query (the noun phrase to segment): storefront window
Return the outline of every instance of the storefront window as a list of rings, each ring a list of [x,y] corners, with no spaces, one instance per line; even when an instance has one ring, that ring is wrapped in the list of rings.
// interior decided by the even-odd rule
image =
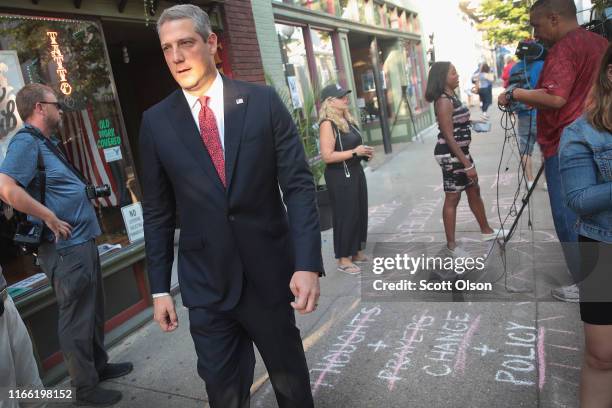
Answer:
[[[379,15],[381,19],[381,27],[384,28],[388,28],[390,27],[390,23],[389,18],[387,14],[387,10],[384,4],[378,7],[379,11]]]
[[[308,68],[308,64],[303,32],[302,28],[294,26],[282,24],[275,24],[284,67],[285,78],[289,89],[292,102],[294,109],[298,109],[303,108],[307,100],[312,100],[311,82]]]
[[[359,20],[359,5],[358,0],[339,0],[341,9],[341,17],[348,20],[357,21]]]
[[[365,23],[370,25],[374,25],[376,24],[376,20],[375,16],[377,13],[375,12],[376,6],[373,1],[370,0],[365,3]]]
[[[420,25],[418,17],[415,15],[412,20],[413,25],[413,29],[415,33],[420,33]]]
[[[398,11],[395,9],[390,9],[389,8],[388,13],[390,20],[390,28],[393,29],[399,30],[400,26],[399,25]]]
[[[366,9],[368,1],[364,0],[358,0],[358,19],[357,21],[363,24],[367,24],[366,15]]]
[[[78,168],[93,185],[108,184],[111,188],[111,196],[93,201],[103,234],[97,241],[101,253],[119,249],[143,238],[139,188],[137,184],[130,148],[121,120],[102,34],[95,22],[0,14],[0,84],[3,90],[4,99],[0,103],[3,112],[10,112],[11,120],[6,121],[0,139],[0,163],[4,159],[9,142],[22,125],[12,102],[19,89],[28,83],[42,83],[52,87],[65,107],[61,129],[57,135],[74,166]],[[0,260],[5,275],[15,295],[33,288],[45,280],[31,259],[22,257],[11,241],[12,218],[0,224],[2,238]],[[27,283],[20,286],[20,281],[27,279]]]
[[[406,46],[406,53],[408,66],[407,67],[408,82],[407,95],[412,107],[419,111],[425,106],[423,91],[424,82],[423,81],[424,75],[422,67],[423,58],[420,52],[420,47],[413,43],[408,43]]]
[[[375,25],[379,27],[381,26],[381,20],[382,22],[381,16],[379,11],[379,7],[380,7],[378,4],[373,2],[372,5],[372,10],[374,21],[374,25]]]
[[[406,16],[407,12],[405,11],[400,11],[399,18],[399,30],[402,31],[408,31],[407,28]]]
[[[337,82],[337,71],[333,47],[332,36],[332,32],[321,31],[312,29],[311,32],[312,42],[316,67],[318,75],[319,86],[318,90],[329,84]]]
[[[374,76],[374,72],[369,49],[369,42],[366,36],[353,41],[351,44],[351,57],[353,64],[353,74],[355,78],[355,88],[354,90],[357,104],[357,108],[359,108],[362,124],[371,124],[379,121],[379,107]]]
[[[381,53],[381,61],[383,68],[384,91],[386,96],[387,106],[387,115],[391,118],[407,114],[407,106],[402,101],[401,85],[403,77],[405,74],[403,58],[397,40],[379,40],[379,46]]]
[[[298,0],[299,4],[300,5],[310,10],[323,11],[325,10],[326,2],[325,0]]]
[[[405,31],[410,32],[412,32],[413,31],[412,14],[407,12],[405,14],[406,23],[405,27],[406,27]]]

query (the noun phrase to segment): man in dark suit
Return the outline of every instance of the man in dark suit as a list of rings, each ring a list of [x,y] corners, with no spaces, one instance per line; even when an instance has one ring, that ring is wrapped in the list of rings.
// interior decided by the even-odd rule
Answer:
[[[198,373],[205,381],[211,407],[249,407],[249,395],[254,373],[253,341],[263,357],[280,407],[313,407],[309,375],[299,331],[295,325],[294,309],[301,313],[310,313],[316,308],[319,295],[319,276],[323,274],[321,243],[314,185],[295,126],[283,103],[271,88],[228,79],[217,72],[214,61],[218,37],[211,31],[208,17],[198,6],[179,5],[166,9],[158,21],[158,32],[163,52],[170,71],[181,88],[144,113],[140,137],[144,191],[143,203],[147,261],[156,320],[164,331],[174,331],[178,325],[173,300],[168,294],[170,288],[176,209],[181,219],[178,273],[183,303],[189,310],[190,330],[198,357]]]

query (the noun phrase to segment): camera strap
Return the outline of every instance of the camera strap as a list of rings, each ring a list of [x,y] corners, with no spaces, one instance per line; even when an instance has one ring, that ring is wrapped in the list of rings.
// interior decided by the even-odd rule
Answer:
[[[38,178],[40,185],[40,201],[42,205],[45,205],[46,180],[46,174],[44,162],[40,148],[38,151],[37,165],[38,173]]]
[[[333,121],[330,121],[334,130],[335,134],[336,137],[339,142],[341,151],[342,153],[344,151],[342,141],[341,135],[339,129]],[[350,178],[351,176],[350,172],[346,163],[346,160],[343,160],[343,164],[345,176],[346,178]]]
[[[58,159],[82,182],[87,186],[91,184],[79,170],[70,163],[62,152],[57,146],[52,143],[50,139],[44,136],[34,129],[26,127],[19,132],[21,133],[28,133],[33,136],[42,141],[51,152],[55,154]]]

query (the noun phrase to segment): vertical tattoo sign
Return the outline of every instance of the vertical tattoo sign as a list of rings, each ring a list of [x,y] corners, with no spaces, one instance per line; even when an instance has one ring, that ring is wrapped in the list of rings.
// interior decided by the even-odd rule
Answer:
[[[50,51],[51,57],[57,66],[56,72],[60,81],[60,91],[65,95],[70,95],[72,92],[72,88],[71,84],[67,81],[67,71],[63,64],[64,58],[59,45],[57,41],[58,37],[58,32],[50,31],[46,33],[49,39],[50,43]]]

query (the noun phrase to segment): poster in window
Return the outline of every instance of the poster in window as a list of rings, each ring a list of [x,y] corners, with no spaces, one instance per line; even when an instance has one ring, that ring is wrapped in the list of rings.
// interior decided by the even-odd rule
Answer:
[[[0,51],[0,165],[3,161],[10,141],[15,134],[22,126],[22,121],[17,111],[15,102],[16,94],[24,85],[24,81],[17,53],[16,51],[8,50]]]
[[[297,109],[302,108],[302,103],[298,87],[297,81],[295,76],[289,76],[288,78],[287,76],[287,81],[289,88],[294,109]]]

